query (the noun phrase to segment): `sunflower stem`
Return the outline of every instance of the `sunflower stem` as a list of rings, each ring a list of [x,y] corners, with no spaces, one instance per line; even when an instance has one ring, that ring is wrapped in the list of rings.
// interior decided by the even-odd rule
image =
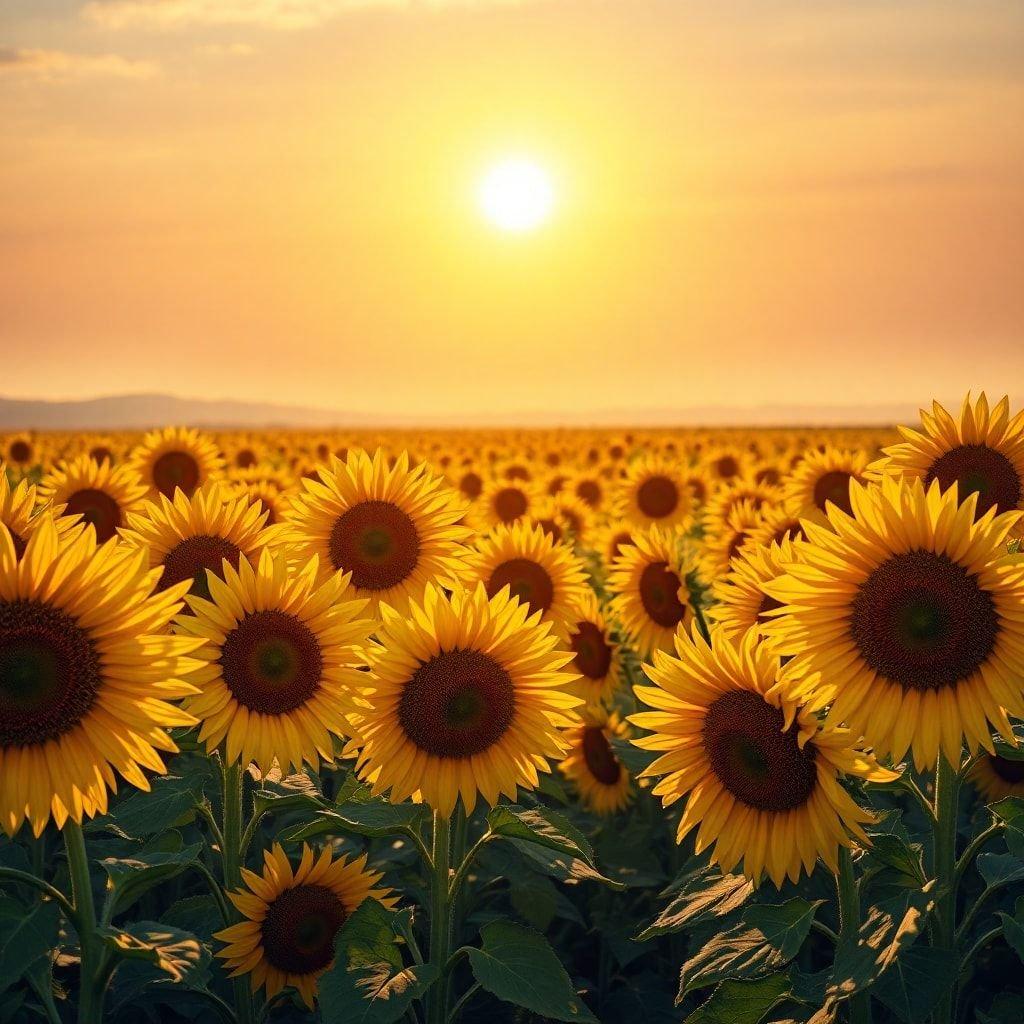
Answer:
[[[450,862],[450,820],[435,809],[433,813],[431,908],[429,961],[437,969],[437,976],[428,993],[427,1024],[446,1024],[448,984],[444,974],[449,955],[451,932],[449,886]]]
[[[97,922],[84,835],[79,824],[68,818],[62,831],[67,855],[75,913],[74,923],[78,932],[81,956],[80,965],[80,985],[78,1011],[78,1024],[101,1024],[106,985],[103,975],[101,939],[97,933]]]
[[[224,757],[222,774],[223,788],[223,829],[222,864],[225,890],[230,891],[241,887],[243,819],[243,779],[241,763],[237,762],[229,765]],[[245,977],[233,978],[233,987],[236,1016],[239,1024],[252,1024],[255,1016],[251,989]],[[237,922],[241,920],[240,912],[235,911],[232,919]]]
[[[839,851],[839,864],[836,876],[839,907],[840,933],[839,941],[843,944],[855,945],[861,922],[861,902],[850,848],[842,846]],[[870,995],[866,992],[858,992],[849,1001],[849,1024],[871,1024],[872,1018]]]
[[[957,865],[956,850],[958,802],[960,779],[959,772],[940,751],[938,756],[935,780],[934,811],[934,851],[933,874],[938,894],[934,918],[934,939],[936,947],[943,950],[956,950]],[[960,971],[953,971],[951,984],[937,1006],[934,1016],[935,1024],[953,1024],[957,999],[957,978]]]

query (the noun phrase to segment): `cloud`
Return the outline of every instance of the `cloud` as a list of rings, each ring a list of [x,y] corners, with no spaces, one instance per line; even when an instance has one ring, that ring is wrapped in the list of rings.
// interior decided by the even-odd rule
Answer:
[[[346,12],[374,9],[398,9],[458,7],[477,8],[515,5],[525,0],[89,0],[83,8],[83,17],[97,25],[111,29],[139,28],[158,29],[171,29],[197,26],[249,25],[275,29],[301,29],[317,26]]]
[[[221,56],[238,57],[250,56],[257,52],[256,48],[246,43],[236,42],[232,43],[212,43],[195,46],[195,51],[198,55],[217,57]]]
[[[46,49],[22,49],[0,48],[0,74],[21,76],[54,81],[83,78],[104,77],[141,80],[151,78],[159,74],[159,66],[151,61],[130,59],[114,54],[84,54]]]

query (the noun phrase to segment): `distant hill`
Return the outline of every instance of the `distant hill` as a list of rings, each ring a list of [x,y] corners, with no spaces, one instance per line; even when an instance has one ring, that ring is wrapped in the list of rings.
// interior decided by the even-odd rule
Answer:
[[[219,401],[183,398],[158,393],[118,395],[75,401],[53,401],[0,398],[0,429],[67,429],[140,429],[169,424],[232,428],[288,427],[307,428],[349,427],[372,428],[426,426],[503,426],[526,425],[563,426],[808,426],[881,425],[917,422],[918,405],[913,403],[835,406],[821,405],[734,407],[699,406],[695,407],[597,410],[588,414],[485,413],[469,410],[443,415],[410,417],[232,400]]]

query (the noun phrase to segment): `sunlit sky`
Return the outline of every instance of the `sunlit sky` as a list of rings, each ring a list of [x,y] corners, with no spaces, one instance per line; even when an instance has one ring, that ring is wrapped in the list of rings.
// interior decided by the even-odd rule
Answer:
[[[958,396],[970,387],[1021,392],[1024,349],[1024,6],[1017,0],[786,2],[774,0],[95,0],[0,0],[0,393],[9,397],[78,397],[154,390],[201,398],[243,398],[370,412],[472,417],[483,410],[539,418],[641,408],[874,403]],[[508,157],[532,160],[550,180],[554,198],[549,217],[532,231],[503,231],[480,214],[479,189],[487,172]]]

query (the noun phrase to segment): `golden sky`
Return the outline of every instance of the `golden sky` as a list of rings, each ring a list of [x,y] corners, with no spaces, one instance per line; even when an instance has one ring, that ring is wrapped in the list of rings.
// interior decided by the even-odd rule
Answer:
[[[1024,394],[1024,6],[1017,0],[790,2],[771,0],[0,0],[0,337],[7,397],[77,397],[136,391],[267,400],[381,414],[468,416],[487,411],[542,418],[712,405],[868,404],[959,397],[970,387]],[[557,195],[552,219],[536,232],[506,236],[482,220],[475,201],[478,181],[505,154],[527,154],[551,174]]]

